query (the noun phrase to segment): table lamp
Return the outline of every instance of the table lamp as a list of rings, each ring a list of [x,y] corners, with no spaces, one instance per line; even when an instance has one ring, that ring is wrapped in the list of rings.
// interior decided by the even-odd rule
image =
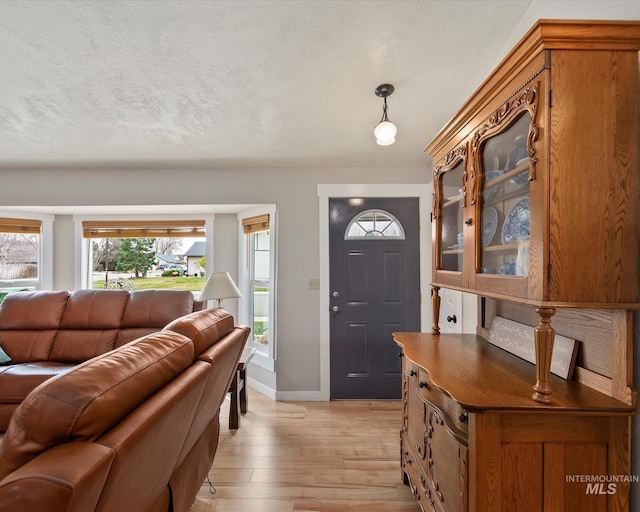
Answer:
[[[221,303],[224,298],[235,298],[244,297],[230,276],[228,272],[217,272],[210,275],[206,282],[204,287],[201,292],[199,298],[200,301],[215,300],[219,301],[217,307],[221,309]]]

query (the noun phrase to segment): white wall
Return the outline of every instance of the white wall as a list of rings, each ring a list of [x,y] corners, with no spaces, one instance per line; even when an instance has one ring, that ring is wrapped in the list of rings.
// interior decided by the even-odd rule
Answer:
[[[216,213],[214,223],[214,237],[213,272],[228,272],[235,282],[238,283],[238,227],[237,216],[234,214],[221,215]],[[236,318],[238,318],[238,299],[225,299],[222,304],[225,309]]]

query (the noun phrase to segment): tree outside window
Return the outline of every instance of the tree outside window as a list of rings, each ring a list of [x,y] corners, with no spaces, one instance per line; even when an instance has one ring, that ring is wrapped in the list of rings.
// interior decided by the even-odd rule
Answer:
[[[152,268],[156,259],[154,247],[155,239],[151,238],[125,238],[120,241],[120,249],[116,266],[116,271],[123,272],[134,272],[136,279],[141,276],[145,277],[148,270]]]

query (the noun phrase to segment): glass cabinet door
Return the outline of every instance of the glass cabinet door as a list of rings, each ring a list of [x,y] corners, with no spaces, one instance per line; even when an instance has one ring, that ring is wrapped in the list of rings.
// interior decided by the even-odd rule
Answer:
[[[464,161],[460,161],[457,165],[449,170],[440,173],[437,185],[439,189],[440,205],[438,214],[439,218],[437,247],[439,252],[436,266],[437,270],[462,272],[463,258],[463,209],[465,204],[463,190]]]
[[[483,145],[481,154],[480,223],[477,245],[476,273],[503,276],[525,277],[529,275],[530,201],[530,162],[527,150],[527,138],[530,122],[530,114],[525,110],[511,123],[507,129],[488,139]]]

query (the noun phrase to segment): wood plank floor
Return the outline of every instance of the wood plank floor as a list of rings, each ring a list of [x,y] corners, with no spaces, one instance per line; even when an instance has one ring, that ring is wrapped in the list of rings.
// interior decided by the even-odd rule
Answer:
[[[219,446],[209,476],[216,492],[212,494],[208,485],[202,485],[191,512],[420,512],[420,508],[401,479],[399,464],[399,428],[401,420],[400,401],[276,402],[267,398],[254,389],[248,388],[249,410],[242,418],[238,431],[228,430],[229,399],[225,400],[221,413],[221,433]]]

